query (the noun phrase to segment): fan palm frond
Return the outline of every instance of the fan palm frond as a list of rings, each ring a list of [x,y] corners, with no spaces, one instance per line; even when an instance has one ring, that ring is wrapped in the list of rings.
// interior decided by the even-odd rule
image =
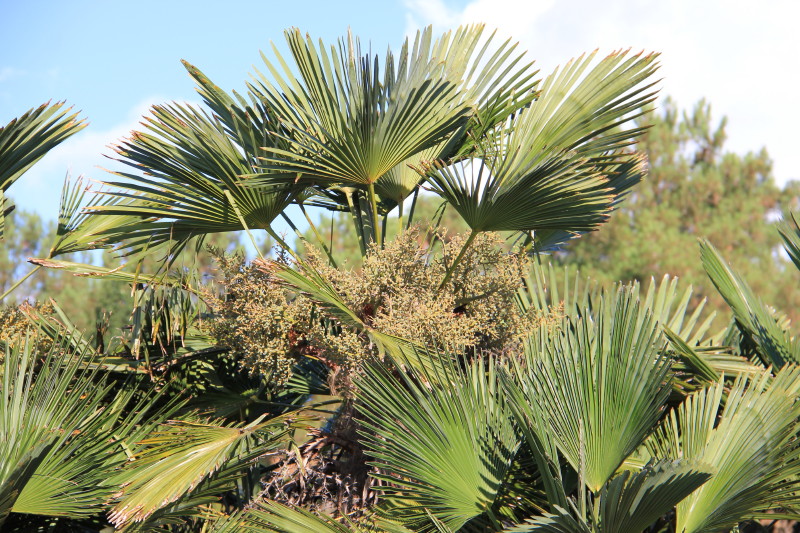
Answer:
[[[566,318],[562,327],[555,331],[543,331],[534,335],[526,346],[525,365],[514,367],[519,374],[514,378],[525,402],[518,406],[521,424],[535,424],[555,445],[590,490],[597,492],[611,477],[625,460],[645,439],[659,418],[670,391],[669,359],[662,349],[663,341],[657,324],[646,310],[642,310],[632,290],[623,288],[601,297],[595,310],[586,310],[582,316]]]
[[[756,352],[765,366],[773,365],[777,368],[782,368],[787,362],[800,363],[800,339],[794,338],[787,332],[783,330],[771,311],[755,294],[743,278],[728,265],[709,241],[701,240],[701,257],[704,269],[715,286],[732,310],[738,326],[757,346]]]
[[[246,425],[227,425],[191,420],[173,421],[149,435],[134,447],[130,463],[113,478],[121,489],[115,496],[116,502],[109,514],[109,520],[116,525],[145,520],[153,513],[177,501],[219,471],[226,467],[245,471],[255,459],[273,450],[276,445],[287,437],[290,418],[297,417],[295,412],[265,420],[263,416]]]
[[[418,353],[411,357],[438,359],[437,364],[401,364],[396,362],[388,367],[380,363],[370,365],[358,381],[358,395],[367,416],[363,435],[368,449],[384,479],[391,483],[382,488],[395,516],[402,516],[405,523],[412,527],[430,523],[429,514],[455,532],[467,522],[479,518],[498,528],[499,520],[493,507],[520,443],[506,404],[505,396],[494,369],[495,361],[478,359],[461,371],[450,362],[450,356],[433,353]],[[412,369],[407,372],[402,368],[423,368],[427,366],[437,368],[433,373]]]
[[[144,123],[145,131],[137,132],[116,148],[119,161],[144,173],[117,172],[126,181],[106,182],[113,190],[99,192],[112,200],[88,206],[85,211],[96,218],[105,215],[109,225],[91,232],[95,239],[103,243],[124,244],[129,253],[141,253],[173,241],[173,254],[193,239],[210,233],[256,229],[271,230],[271,224],[303,189],[291,182],[257,189],[240,186],[240,176],[256,173],[255,159],[258,155],[245,152],[243,147],[248,141],[232,136],[219,117],[210,115],[192,106],[175,104],[155,107]]]
[[[773,378],[767,370],[756,378],[740,377],[729,390],[721,381],[688,397],[677,409],[673,410],[658,430],[646,443],[653,456],[669,458],[681,458],[703,462],[716,470],[712,478],[677,506],[677,530],[689,533],[728,530],[743,520],[758,516],[771,509],[786,515],[782,509],[796,509],[798,505],[798,473],[800,469],[800,450],[796,443],[798,430],[797,423],[800,406],[796,400],[799,389],[800,368],[789,366]]]
[[[641,179],[643,168],[640,156],[624,151],[644,130],[637,126],[625,128],[625,124],[642,114],[644,109],[655,97],[652,83],[645,82],[656,70],[655,55],[626,57],[626,52],[611,54],[587,72],[595,54],[569,62],[561,73],[557,71],[545,80],[537,99],[499,130],[492,142],[483,144],[479,160],[453,165],[448,161],[431,162],[421,168],[433,189],[454,207],[474,231],[536,230],[587,231],[595,229],[605,220],[626,191]]]
[[[15,182],[50,150],[86,126],[86,121],[78,119],[78,113],[69,114],[72,108],[64,108],[63,101],[51,105],[49,102],[27,112],[0,128],[0,238],[2,240],[5,217],[15,208],[9,202],[6,195],[11,185]]]
[[[102,365],[86,365],[86,353],[72,351],[70,339],[62,338],[54,341],[48,353],[36,353],[30,340],[5,347],[0,392],[0,478],[0,494],[4,497],[0,515],[6,515],[10,512],[78,518],[99,514],[114,489],[108,482],[110,471],[127,461],[126,451],[133,441],[165,417],[174,403],[154,412],[155,397],[140,392],[134,382],[118,391],[115,399],[108,404],[107,396],[114,386],[101,371]]]

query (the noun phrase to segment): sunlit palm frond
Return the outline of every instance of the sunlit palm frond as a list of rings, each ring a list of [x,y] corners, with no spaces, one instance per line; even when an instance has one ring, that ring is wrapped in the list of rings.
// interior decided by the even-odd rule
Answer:
[[[434,190],[449,201],[474,231],[533,230],[591,231],[604,222],[626,191],[641,179],[644,169],[640,156],[624,150],[644,132],[640,126],[627,126],[633,118],[637,118],[654,98],[653,84],[646,81],[657,69],[654,55],[628,57],[624,52],[610,55],[587,72],[594,55],[569,62],[562,72],[557,71],[546,79],[536,100],[499,130],[493,142],[483,144],[479,161],[450,165],[449,161],[433,162],[422,168]]]
[[[710,242],[702,240],[700,244],[702,262],[707,274],[731,309],[739,327],[757,346],[757,354],[765,366],[773,365],[778,368],[789,362],[796,363],[800,362],[800,338],[794,338],[782,328],[770,310],[755,294],[744,279],[727,264]]]
[[[70,114],[71,108],[63,108],[64,102],[58,102],[54,104],[47,103],[29,111],[0,128],[0,239],[2,238],[5,217],[15,208],[8,201],[6,194],[13,183],[18,179],[50,150],[86,126],[86,121],[78,119],[78,113]]]
[[[554,331],[543,330],[532,337],[526,348],[526,365],[516,367],[520,375],[514,376],[525,402],[520,408],[524,418],[520,423],[536,421],[579,475],[589,489],[596,492],[614,474],[622,463],[645,439],[660,416],[670,391],[669,360],[661,348],[664,343],[657,325],[647,311],[643,311],[632,290],[623,288],[601,298],[595,309],[586,309],[582,316],[567,317],[562,327]]]
[[[681,406],[671,412],[660,428],[646,443],[653,455],[668,458],[682,458],[706,463],[716,470],[712,478],[677,506],[677,530],[688,533],[703,532],[708,533],[730,529],[741,521],[773,509],[783,515],[782,509],[796,509],[800,501],[797,496],[800,467],[800,449],[796,443],[800,405],[796,400],[799,388],[800,369],[789,366],[772,379],[768,370],[754,378],[740,377],[729,390],[721,381],[688,397]]]
[[[109,514],[109,520],[116,525],[145,520],[153,513],[175,502],[223,468],[232,464],[243,471],[247,469],[254,459],[271,451],[287,435],[289,415],[266,420],[262,417],[246,425],[225,425],[199,421],[174,421],[148,436],[136,445],[132,452],[132,461],[112,479],[122,488],[115,496],[116,502]]]
[[[265,531],[279,533],[347,533],[353,531],[363,531],[358,528],[352,528],[337,522],[329,517],[317,515],[298,507],[289,507],[276,502],[264,501],[258,501],[250,508],[218,521],[214,524],[209,533],[259,533]]]
[[[2,383],[0,389],[0,475],[0,493],[3,497],[4,508],[0,509],[0,515],[10,512],[78,518],[100,514],[114,489],[108,482],[110,471],[127,461],[126,449],[141,433],[160,420],[167,411],[153,412],[154,395],[140,393],[135,383],[118,391],[116,398],[109,403],[107,396],[114,386],[101,371],[101,365],[87,365],[85,352],[74,353],[69,337],[53,341],[52,348],[46,353],[34,353],[32,342],[14,343],[13,348],[6,347],[2,368]]]
[[[292,145],[292,150],[268,148],[264,160],[264,168],[303,175],[314,182],[337,182],[366,187],[408,158],[447,139],[464,126],[471,112],[470,102],[465,102],[460,92],[459,79],[451,79],[447,72],[448,65],[439,57],[431,57],[430,28],[418,36],[411,54],[407,40],[397,58],[388,50],[382,71],[378,56],[362,53],[359,41],[350,36],[328,51],[321,42],[318,47],[309,37],[304,38],[296,28],[285,33],[295,65],[300,74],[299,79],[273,45],[273,50],[279,67],[263,57],[274,83],[261,74],[256,85],[251,85],[251,91],[268,102],[288,130],[284,140]],[[481,35],[480,27],[459,33],[459,42],[451,45],[465,51],[472,48]],[[447,53],[447,48],[437,42],[432,48]]]
[[[255,160],[257,155],[245,152],[240,139],[231,136],[218,117],[212,116],[191,106],[176,104],[164,106],[155,106],[144,124],[145,132],[136,132],[117,148],[118,160],[145,174],[118,172],[126,180],[106,183],[114,189],[100,192],[114,200],[86,207],[86,211],[94,216],[111,216],[109,226],[92,232],[98,241],[125,245],[133,253],[151,250],[172,240],[177,248],[183,246],[191,239],[212,233],[250,229],[269,229],[271,224],[294,199],[301,189],[292,183],[268,186],[257,190],[240,186],[240,176],[256,173]]]

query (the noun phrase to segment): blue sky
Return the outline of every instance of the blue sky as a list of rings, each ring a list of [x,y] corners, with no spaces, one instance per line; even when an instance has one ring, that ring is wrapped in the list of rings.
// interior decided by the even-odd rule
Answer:
[[[283,46],[282,30],[293,25],[331,43],[350,28],[377,51],[398,47],[404,36],[416,28],[431,23],[439,31],[470,22],[483,21],[522,42],[545,73],[574,55],[599,47],[604,53],[622,47],[662,52],[663,95],[672,95],[684,109],[703,97],[710,99],[716,117],[729,116],[729,147],[739,153],[767,147],[775,162],[775,175],[779,182],[800,177],[800,154],[797,149],[800,108],[797,104],[799,33],[793,26],[800,15],[800,2],[773,0],[763,5],[737,0],[674,0],[667,2],[624,0],[610,4],[586,0],[570,2],[551,0],[426,0],[254,2],[238,1],[160,1],[119,2],[81,1],[60,2],[0,0],[0,124],[48,100],[66,100],[91,122],[89,127],[53,152],[10,190],[18,206],[54,218],[61,184],[67,171],[97,180],[107,179],[95,165],[114,166],[102,156],[106,145],[128,134],[151,104],[169,101],[197,101],[192,83],[179,61],[184,58],[200,68],[223,89],[242,89],[253,64],[260,64],[259,49],[269,54],[270,39]]]

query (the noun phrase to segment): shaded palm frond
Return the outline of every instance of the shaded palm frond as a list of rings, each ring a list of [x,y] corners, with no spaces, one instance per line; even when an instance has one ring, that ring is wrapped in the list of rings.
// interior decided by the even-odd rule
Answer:
[[[800,224],[793,212],[791,215],[791,223],[785,220],[778,226],[778,230],[784,243],[784,247],[789,255],[790,258],[797,268],[800,269]]]
[[[385,481],[391,482],[382,489],[394,516],[402,516],[404,523],[413,528],[430,522],[429,513],[450,530],[457,530],[470,520],[480,519],[497,527],[499,523],[494,505],[520,443],[506,404],[505,395],[494,370],[496,361],[478,359],[460,371],[450,361],[450,356],[433,353],[416,353],[415,357],[437,359],[436,364],[393,363],[388,367],[381,363],[370,364],[358,382],[358,397],[363,404],[366,416],[363,435],[366,445]],[[404,369],[427,367],[437,368],[434,372]]]

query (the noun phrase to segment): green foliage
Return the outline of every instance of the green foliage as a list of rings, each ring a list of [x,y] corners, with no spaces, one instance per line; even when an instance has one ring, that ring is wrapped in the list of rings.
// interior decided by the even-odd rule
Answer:
[[[574,241],[559,258],[559,263],[573,266],[584,275],[608,285],[617,281],[646,280],[668,273],[694,287],[692,308],[706,297],[711,310],[727,313],[728,307],[709,280],[697,258],[697,239],[704,238],[728,257],[755,292],[772,305],[784,310],[795,320],[799,319],[800,295],[794,290],[796,273],[779,253],[780,239],[774,228],[775,214],[797,207],[797,186],[791,182],[781,191],[771,175],[771,163],[766,150],[742,155],[729,152],[726,147],[725,119],[716,124],[711,121],[711,105],[703,100],[688,112],[681,112],[673,101],[666,100],[660,112],[647,115],[638,121],[642,127],[649,127],[647,135],[638,140],[637,149],[644,153],[649,163],[647,176],[602,230]]]
[[[669,277],[643,288],[636,282],[606,287],[544,264],[540,254],[601,226],[617,208],[616,221],[592,243],[584,237],[564,257],[585,266],[596,253],[608,277],[642,278],[673,264],[649,261],[653,250],[689,249],[687,235],[739,247],[741,234],[789,199],[771,184],[766,156],[722,156],[723,129],[712,130],[703,104],[681,122],[670,105],[662,117],[646,117],[654,96],[655,57],[616,52],[605,58],[581,57],[539,82],[525,54],[470,25],[434,39],[430,27],[382,60],[349,36],[331,48],[288,30],[289,56],[263,57],[268,75],[256,72],[244,95],[225,93],[187,62],[205,105],[157,105],[141,129],[117,147],[118,160],[129,168],[103,192],[89,197],[80,180],[65,184],[58,220],[43,248],[44,226],[28,214],[5,248],[10,288],[43,297],[56,279],[62,304],[7,308],[0,323],[4,353],[0,387],[0,521],[17,530],[51,528],[79,531],[373,531],[377,532],[532,531],[603,533],[726,531],[758,517],[798,518],[800,373],[795,334],[761,288],[778,277],[752,284],[704,240],[701,264],[736,318],[726,329],[716,332],[697,292]],[[80,126],[53,107],[54,122],[13,150],[0,150],[0,164],[14,180],[47,149]],[[129,300],[127,327],[114,336],[82,314]],[[755,235],[742,248],[769,272],[777,236]],[[245,231],[261,257],[249,263],[231,252],[230,231]],[[790,258],[800,267],[800,225],[780,226]],[[92,264],[90,250],[112,249],[132,262]],[[271,227],[280,216],[300,239],[295,250]],[[332,231],[312,223],[311,207],[329,210]],[[204,240],[216,244],[217,274],[201,252]],[[258,248],[264,233],[279,247],[273,260]],[[41,108],[0,131],[0,144],[17,125],[36,120]],[[310,225],[305,235],[287,213],[293,205]],[[650,155],[651,185],[633,190],[645,171],[644,156]],[[37,255],[23,278],[17,265],[25,254]],[[736,212],[718,223],[712,216],[723,208]],[[98,286],[109,290],[102,298],[86,296]]]

